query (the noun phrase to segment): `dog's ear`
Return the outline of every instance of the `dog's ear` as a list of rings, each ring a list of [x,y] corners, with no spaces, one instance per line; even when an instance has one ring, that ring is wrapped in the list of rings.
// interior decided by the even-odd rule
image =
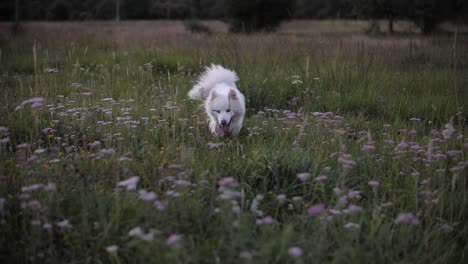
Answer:
[[[236,93],[232,88],[229,93],[229,99],[232,100],[237,100],[238,98]]]
[[[212,90],[211,95],[211,100],[214,100],[217,96],[217,94],[215,90]]]

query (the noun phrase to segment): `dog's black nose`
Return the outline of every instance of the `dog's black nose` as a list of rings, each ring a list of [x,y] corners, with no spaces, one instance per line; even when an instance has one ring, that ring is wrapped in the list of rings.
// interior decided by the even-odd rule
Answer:
[[[227,123],[227,121],[225,120],[221,120],[221,125],[225,126]]]

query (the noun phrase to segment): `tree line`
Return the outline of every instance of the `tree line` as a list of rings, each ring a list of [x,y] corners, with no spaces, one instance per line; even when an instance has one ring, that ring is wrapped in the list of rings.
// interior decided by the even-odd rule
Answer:
[[[0,19],[6,21],[40,20],[51,21],[82,20],[123,20],[146,19],[220,19],[229,23],[232,31],[241,31],[274,30],[282,20],[295,19],[386,19],[388,23],[388,31],[393,32],[393,22],[398,19],[412,20],[421,28],[422,33],[431,33],[441,21],[452,21],[458,23],[467,23],[468,17],[468,0],[5,0],[0,4]]]

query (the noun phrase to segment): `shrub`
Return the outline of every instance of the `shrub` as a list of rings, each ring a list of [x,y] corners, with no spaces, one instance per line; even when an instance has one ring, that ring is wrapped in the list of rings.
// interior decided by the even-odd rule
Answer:
[[[226,2],[227,14],[231,32],[243,32],[266,31],[275,31],[280,24],[282,20],[286,20],[291,18],[295,5],[295,0],[258,0],[254,1],[250,0],[227,0]]]

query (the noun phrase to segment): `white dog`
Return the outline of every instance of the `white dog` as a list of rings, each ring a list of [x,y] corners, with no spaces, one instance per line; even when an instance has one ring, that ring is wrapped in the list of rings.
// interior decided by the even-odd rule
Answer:
[[[197,82],[189,92],[188,95],[191,99],[204,100],[204,107],[209,118],[209,126],[212,133],[217,136],[233,136],[237,135],[242,127],[245,113],[245,100],[244,96],[237,88],[235,83],[239,80],[236,73],[219,65],[212,65],[206,68],[199,78]]]

